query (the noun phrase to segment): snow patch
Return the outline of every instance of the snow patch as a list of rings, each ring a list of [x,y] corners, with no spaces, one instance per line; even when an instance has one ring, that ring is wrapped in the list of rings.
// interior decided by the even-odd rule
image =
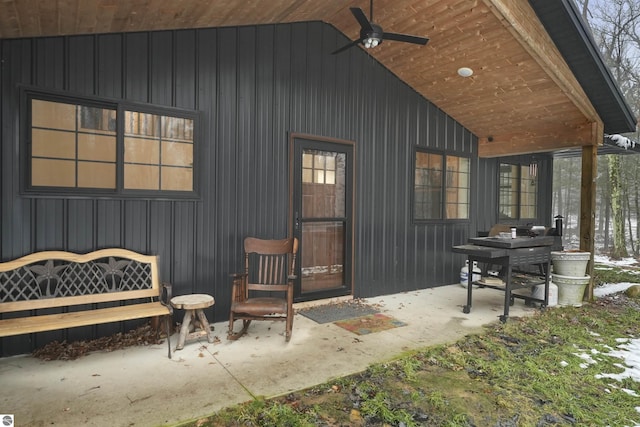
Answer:
[[[613,135],[604,135],[609,137],[616,145],[624,149],[635,148],[635,146],[636,142],[627,137],[624,136],[619,134],[615,134]]]

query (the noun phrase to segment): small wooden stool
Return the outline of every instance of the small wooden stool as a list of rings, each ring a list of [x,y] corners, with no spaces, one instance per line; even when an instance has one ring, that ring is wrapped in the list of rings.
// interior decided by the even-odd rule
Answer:
[[[212,306],[215,302],[213,296],[205,294],[189,294],[171,298],[170,304],[177,309],[184,309],[185,313],[180,332],[179,340],[175,350],[181,350],[184,346],[185,340],[197,338],[206,335],[209,343],[214,343],[214,336],[212,332],[208,321],[202,309]],[[189,329],[193,318],[194,323],[199,320],[201,330],[189,333]]]

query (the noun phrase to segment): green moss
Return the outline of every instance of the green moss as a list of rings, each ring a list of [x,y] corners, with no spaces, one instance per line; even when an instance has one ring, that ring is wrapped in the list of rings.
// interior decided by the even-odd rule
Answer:
[[[640,283],[640,271],[633,269],[623,269],[600,264],[595,264],[594,269],[594,282],[595,286],[610,283],[620,283],[625,282],[636,283]]]
[[[632,298],[636,298],[640,297],[640,285],[633,285],[626,289],[625,293],[628,297]]]

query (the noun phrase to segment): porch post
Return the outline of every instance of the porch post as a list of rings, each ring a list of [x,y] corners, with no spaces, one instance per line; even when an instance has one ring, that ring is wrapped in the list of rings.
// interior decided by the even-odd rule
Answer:
[[[586,289],[585,298],[589,301],[593,299],[593,283],[595,236],[595,212],[596,190],[597,164],[597,145],[590,145],[582,148],[581,196],[580,199],[580,251],[587,251],[591,253],[590,261],[587,267],[587,274],[592,277]]]

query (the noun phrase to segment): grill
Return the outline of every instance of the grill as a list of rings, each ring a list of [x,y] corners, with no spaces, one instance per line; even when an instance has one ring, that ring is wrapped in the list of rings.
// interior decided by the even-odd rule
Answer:
[[[471,312],[473,292],[473,285],[500,290],[504,292],[504,311],[499,320],[505,323],[509,315],[509,308],[513,303],[515,298],[523,299],[528,304],[539,303],[544,309],[548,304],[550,260],[550,253],[555,240],[550,235],[541,237],[520,237],[509,239],[490,237],[475,238],[469,239],[469,244],[452,247],[452,252],[466,254],[470,265],[473,265],[473,260],[484,264],[483,275],[486,275],[488,266],[501,265],[501,276],[505,283],[504,285],[494,285],[481,281],[473,281],[473,275],[469,274],[469,282],[467,288],[467,302],[462,311],[466,314]],[[545,284],[544,298],[537,298],[529,295],[512,293],[516,289],[530,288],[540,284]]]

